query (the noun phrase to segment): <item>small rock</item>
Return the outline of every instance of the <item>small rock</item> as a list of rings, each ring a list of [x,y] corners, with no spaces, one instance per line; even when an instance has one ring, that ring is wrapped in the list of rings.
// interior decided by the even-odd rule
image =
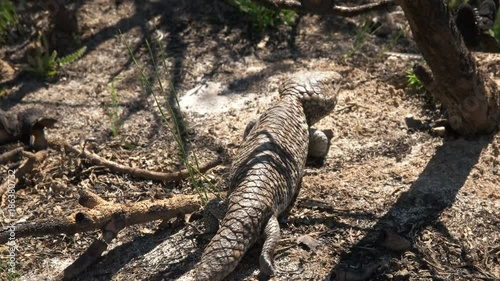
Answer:
[[[422,125],[422,121],[421,121],[417,119],[412,115],[410,114],[405,117],[405,122],[408,128],[411,129],[419,129]]]
[[[395,273],[394,272],[393,280],[399,281],[400,280],[408,280],[410,273],[408,270],[404,269],[403,269],[399,271]]]
[[[444,137],[446,133],[446,131],[445,127],[441,126],[440,127],[436,127],[431,129],[431,132],[436,135],[442,137]]]
[[[8,81],[13,79],[15,75],[15,70],[6,62],[2,60],[0,60],[0,82]]]
[[[316,239],[315,239],[308,235],[302,235],[297,239],[297,243],[300,245],[302,245],[306,246],[309,250],[316,251],[316,250],[321,244],[321,242]]]

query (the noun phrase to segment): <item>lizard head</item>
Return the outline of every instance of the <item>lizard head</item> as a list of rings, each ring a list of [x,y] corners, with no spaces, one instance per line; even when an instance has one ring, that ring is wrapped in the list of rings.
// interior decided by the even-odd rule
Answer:
[[[284,82],[279,88],[280,98],[284,98],[290,96],[298,99],[302,104],[307,121],[309,125],[312,125],[331,112],[334,108],[336,104],[338,91],[341,80],[341,76],[339,73],[332,71],[327,71],[325,72],[301,72],[295,74]]]

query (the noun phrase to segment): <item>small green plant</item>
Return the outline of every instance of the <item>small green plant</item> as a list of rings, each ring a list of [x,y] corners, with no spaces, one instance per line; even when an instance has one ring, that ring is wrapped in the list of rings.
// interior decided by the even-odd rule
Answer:
[[[466,2],[466,0],[449,0],[448,3],[448,7],[453,10],[457,9],[460,5]]]
[[[266,8],[261,5],[256,3],[251,0],[229,0],[228,3],[234,7],[242,13],[247,15],[250,19],[256,26],[258,29],[263,30],[270,27],[274,27],[283,24],[289,25],[293,24],[296,14],[294,11],[286,10],[277,11]]]
[[[7,279],[2,279],[11,281],[18,280],[20,279],[21,275],[20,273],[16,271],[12,271],[12,270],[7,262],[7,259],[0,259],[0,277],[1,279],[3,277]]]
[[[385,44],[381,51],[377,54],[377,60],[382,58],[385,53],[391,51],[397,43],[397,42],[402,35],[403,35],[405,30],[407,27],[407,26],[403,28],[397,33],[397,34],[392,37],[389,43]]]
[[[420,90],[422,90],[424,87],[422,83],[416,75],[413,70],[413,69],[406,71],[407,85],[407,87],[411,89]]]
[[[125,45],[134,64],[139,71],[139,78],[146,91],[151,94],[162,117],[162,122],[173,136],[180,150],[180,156],[189,173],[189,178],[192,185],[199,196],[203,204],[206,204],[208,199],[208,187],[203,183],[205,182],[215,190],[214,186],[209,182],[199,170],[199,162],[196,154],[193,150],[191,154],[194,164],[189,160],[190,158],[184,142],[181,135],[181,129],[185,124],[181,114],[175,114],[174,107],[180,108],[176,92],[172,84],[169,81],[167,89],[160,78],[167,73],[160,72],[160,66],[163,66],[163,69],[167,69],[167,62],[163,55],[164,51],[161,44],[158,44],[160,48],[160,62],[157,61],[148,41],[146,41],[146,45],[153,68],[153,79],[148,79],[146,72],[136,59],[129,44],[122,37],[122,41]],[[159,99],[159,95],[164,97],[166,102],[163,107]],[[170,103],[168,98],[169,94],[173,96],[175,104]],[[198,180],[201,178],[206,180],[204,181]],[[156,80],[157,85],[154,84]]]
[[[13,24],[16,24],[18,21],[18,19],[15,7],[13,3],[9,0],[0,0],[0,43],[4,43],[4,40],[3,35],[7,28]]]
[[[86,50],[86,46],[82,47],[73,53],[68,55],[61,58],[57,58],[57,52],[54,50],[51,54],[50,51],[49,46],[47,38],[43,35],[39,35],[39,37],[35,46],[35,51],[34,55],[27,55],[27,65],[22,66],[22,69],[29,72],[33,72],[39,78],[49,78],[53,77],[57,75],[61,67],[68,65],[76,61],[81,57],[82,57]]]
[[[372,29],[372,25],[369,20],[365,20],[365,22],[360,26],[356,29],[356,36],[354,41],[353,46],[343,57],[345,59],[350,57],[364,45],[368,36],[374,34],[381,26],[375,29],[371,32],[369,31]]]
[[[117,90],[114,83],[116,79],[112,79],[114,80],[110,82],[108,86],[110,90],[111,94],[111,102],[112,108],[110,113],[108,114],[111,121],[111,128],[112,136],[114,137],[118,136],[120,132],[121,122],[119,115],[119,98]]]

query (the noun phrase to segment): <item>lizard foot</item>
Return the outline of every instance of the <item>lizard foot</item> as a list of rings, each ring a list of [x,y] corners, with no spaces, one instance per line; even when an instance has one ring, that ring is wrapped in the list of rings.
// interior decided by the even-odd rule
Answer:
[[[309,140],[308,153],[308,157],[323,158],[327,156],[329,150],[329,146],[331,138],[333,137],[333,133],[329,132],[330,136],[323,131],[311,128],[309,131]]]

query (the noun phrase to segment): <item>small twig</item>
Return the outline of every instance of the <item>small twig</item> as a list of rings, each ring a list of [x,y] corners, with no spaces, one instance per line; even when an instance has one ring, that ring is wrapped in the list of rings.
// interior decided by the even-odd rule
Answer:
[[[354,7],[334,6],[331,13],[334,14],[346,17],[351,17],[360,15],[368,12],[385,9],[389,7],[397,5],[395,0],[383,0],[378,2],[367,4],[362,5]]]
[[[436,269],[441,270],[439,271],[444,271],[445,269],[439,265],[424,258],[421,259],[427,264],[435,268]]]
[[[16,186],[20,179],[31,172],[37,163],[42,163],[49,153],[45,150],[41,150],[34,154],[26,151],[22,151],[23,156],[27,157],[28,159],[24,161],[14,174],[16,179],[12,180],[8,179],[0,186],[0,199],[2,199],[0,203],[4,204],[7,200],[3,200],[6,192],[10,186]]]
[[[383,0],[376,2],[353,7],[337,6],[332,3],[335,1],[327,0],[322,0],[318,1],[308,0],[301,1],[293,0],[254,0],[257,2],[270,9],[279,10],[284,9],[293,10],[297,12],[307,12],[317,14],[324,14],[337,15],[345,17],[352,17],[369,12],[388,8],[389,7],[397,5],[396,0]],[[332,8],[324,8],[330,6]]]
[[[287,246],[286,246],[276,249],[275,254],[275,258],[277,258],[281,256],[282,254],[288,250],[297,246],[297,244],[292,244]]]
[[[350,110],[355,107],[360,108],[369,109],[371,108],[357,103],[355,102],[350,102],[345,104],[347,105],[343,107],[336,110],[337,113],[341,113],[339,112]]]
[[[176,172],[167,173],[144,170],[144,169],[128,167],[103,158],[85,149],[81,150],[81,151],[66,142],[66,141],[58,139],[49,139],[49,146],[63,148],[67,151],[77,154],[89,159],[93,165],[103,166],[109,169],[113,172],[127,174],[137,177],[146,179],[162,181],[171,181],[178,182],[190,176],[188,169],[184,169],[180,171]],[[222,159],[218,158],[199,167],[199,173],[204,173],[210,169],[222,163]]]

